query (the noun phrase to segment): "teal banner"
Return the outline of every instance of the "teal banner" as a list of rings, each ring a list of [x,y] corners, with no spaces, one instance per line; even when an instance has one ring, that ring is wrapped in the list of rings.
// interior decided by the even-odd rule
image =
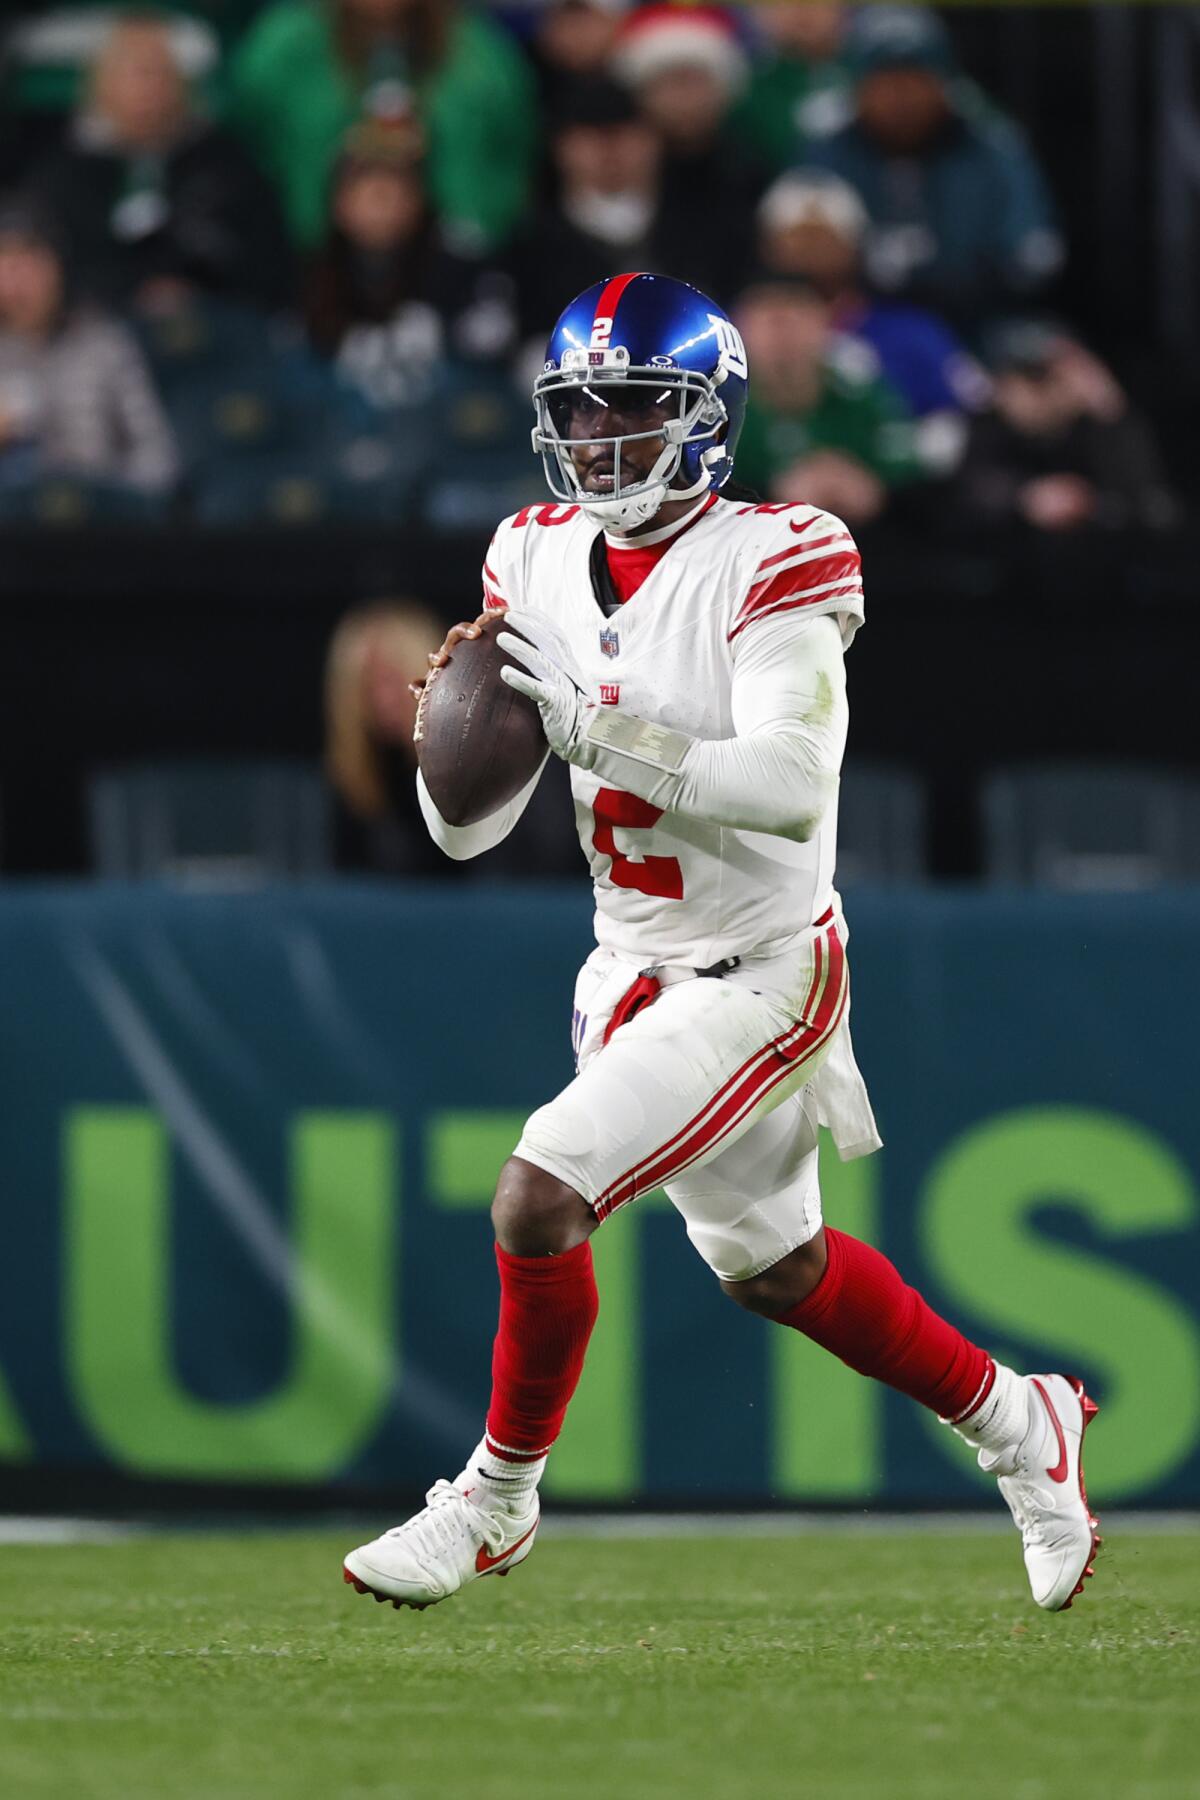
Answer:
[[[1,894],[0,1457],[16,1493],[71,1471],[80,1507],[103,1480],[343,1493],[415,1491],[457,1469],[480,1433],[497,1296],[487,1212],[494,1178],[528,1111],[570,1079],[571,982],[590,945],[590,896],[574,889],[465,890],[336,884],[231,896],[112,888],[23,889]],[[828,1147],[821,1165],[829,1221],[882,1246],[937,1305],[1007,1361],[1082,1375],[1104,1409],[1088,1450],[1095,1498],[1200,1505],[1200,1128],[1195,1031],[1200,1012],[1200,893],[1067,898],[1006,894],[865,892],[848,896],[856,1045],[887,1144],[877,1157],[843,1166]],[[794,1334],[749,1317],[724,1299],[661,1194],[618,1214],[594,1239],[603,1307],[587,1369],[546,1483],[559,1500],[607,1503],[969,1504],[987,1495],[961,1445],[916,1406],[858,1378]]]

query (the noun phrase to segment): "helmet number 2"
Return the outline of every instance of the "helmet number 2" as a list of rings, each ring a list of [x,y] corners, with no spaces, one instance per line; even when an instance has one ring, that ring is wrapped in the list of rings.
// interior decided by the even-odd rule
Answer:
[[[663,810],[638,797],[616,789],[600,788],[592,805],[595,822],[593,846],[598,854],[611,859],[609,878],[614,886],[635,890],[651,897],[675,900],[683,899],[682,869],[674,857],[650,856],[634,859],[617,849],[614,830],[650,830],[663,815]]]
[[[589,347],[593,349],[607,349],[610,343],[614,322],[611,317],[595,317],[593,324]]]

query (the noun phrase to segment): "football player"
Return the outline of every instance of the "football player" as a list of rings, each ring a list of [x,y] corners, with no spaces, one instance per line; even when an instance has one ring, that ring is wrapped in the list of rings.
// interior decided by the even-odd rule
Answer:
[[[423,1608],[487,1573],[506,1574],[530,1553],[539,1520],[538,1484],[577,1383],[598,1309],[589,1238],[615,1212],[661,1185],[729,1298],[931,1408],[996,1477],[1020,1531],[1034,1601],[1052,1611],[1068,1606],[1090,1572],[1099,1540],[1083,1487],[1082,1436],[1096,1409],[1079,1382],[1056,1373],[1020,1376],[935,1313],[880,1252],[821,1222],[817,1125],[826,1124],[844,1158],[870,1153],[880,1142],[850,1041],[846,930],[834,882],[838,779],[847,731],[845,654],[864,618],[859,556],[843,522],[806,504],[766,505],[729,495],[749,376],[740,336],[722,309],[682,282],[645,273],[620,275],[585,292],[562,313],[534,390],[536,445],[555,503],[525,508],[497,528],[483,570],[485,608],[508,610],[506,681],[538,704],[550,752],[569,763],[581,841],[595,880],[597,946],[579,975],[574,1006],[575,1080],[531,1116],[498,1181],[493,1209],[501,1301],[485,1433],[458,1477],[436,1482],[417,1516],[347,1555],[344,1576],[360,1590]],[[433,837],[455,859],[481,854],[511,830],[538,777],[510,804],[473,826],[448,826],[420,782],[420,804]],[[432,678],[480,621],[454,627],[434,662]]]

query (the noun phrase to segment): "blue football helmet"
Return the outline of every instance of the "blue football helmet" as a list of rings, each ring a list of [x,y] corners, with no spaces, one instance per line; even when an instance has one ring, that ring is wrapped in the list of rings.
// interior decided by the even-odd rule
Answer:
[[[747,401],[748,369],[742,337],[724,311],[694,287],[677,279],[646,273],[627,273],[593,285],[566,307],[550,337],[543,374],[535,381],[533,449],[542,456],[547,481],[556,499],[583,507],[608,529],[628,531],[651,519],[666,499],[684,499],[722,488],[731,474]],[[572,453],[582,444],[611,446],[612,470],[595,476],[603,491],[585,488]],[[649,471],[624,479],[621,453],[631,442],[661,439],[664,448]],[[604,434],[605,414],[624,429]]]

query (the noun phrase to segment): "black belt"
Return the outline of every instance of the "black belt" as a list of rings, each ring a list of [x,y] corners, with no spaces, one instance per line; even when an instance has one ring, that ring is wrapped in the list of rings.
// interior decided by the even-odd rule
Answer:
[[[615,1031],[628,1022],[641,1010],[655,1000],[663,986],[657,975],[657,965],[651,965],[642,971],[621,997],[614,1008],[604,1032],[602,1043],[606,1046]],[[694,968],[694,975],[699,978],[721,978],[738,967],[741,960],[739,956],[723,959],[706,968]]]

